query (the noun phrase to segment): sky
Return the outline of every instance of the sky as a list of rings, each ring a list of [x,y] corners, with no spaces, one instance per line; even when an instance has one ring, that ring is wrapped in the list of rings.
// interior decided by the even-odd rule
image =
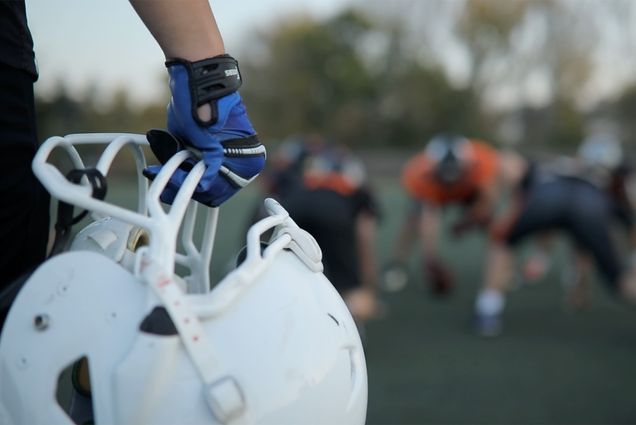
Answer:
[[[167,81],[163,54],[132,8],[127,0],[26,0],[28,17],[34,41],[37,60],[41,78],[36,84],[36,93],[41,96],[51,95],[61,80],[71,95],[81,95],[92,85],[100,98],[107,102],[117,89],[124,88],[135,104],[142,104],[159,99],[166,93]],[[271,26],[286,16],[306,13],[321,18],[333,14],[359,0],[210,0],[229,53],[240,59],[247,38],[253,31]],[[604,42],[611,43],[597,59],[603,70],[590,87],[589,99],[611,95],[623,86],[623,81],[632,81],[636,62],[632,55],[625,55],[625,51],[633,51],[634,41],[619,31],[614,34],[610,31]],[[399,4],[417,11],[424,0],[376,1],[365,0],[370,7],[388,6],[387,12]],[[449,71],[464,69],[461,58],[450,54],[454,51],[443,43]],[[625,18],[629,27],[636,19],[636,7],[631,6]],[[530,98],[544,91],[539,84],[529,84]],[[514,89],[508,99],[516,99],[521,95]],[[500,91],[496,95],[505,104],[506,94]],[[580,0],[567,0],[576,5],[586,5]],[[414,33],[422,29],[416,21]],[[171,0],[184,2],[189,0]]]
[[[159,98],[166,85],[163,54],[137,16],[127,0],[27,0],[27,15],[33,38],[40,77],[35,87],[37,94],[45,96],[52,93],[61,80],[71,94],[80,95],[88,89],[91,84],[97,84],[97,93],[106,99],[118,87],[124,87],[134,102],[141,104]],[[248,29],[265,28],[287,14],[303,12],[322,17],[335,13],[349,4],[349,0],[210,0],[211,5],[225,42],[227,53],[240,52]]]

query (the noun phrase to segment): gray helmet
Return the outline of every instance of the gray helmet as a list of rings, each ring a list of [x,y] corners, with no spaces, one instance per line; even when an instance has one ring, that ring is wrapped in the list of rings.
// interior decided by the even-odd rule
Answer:
[[[456,134],[448,133],[441,133],[434,136],[428,143],[424,151],[426,156],[431,160],[434,165],[435,175],[439,181],[445,184],[452,184],[458,181],[462,176],[472,156],[472,151],[469,140],[464,137]]]

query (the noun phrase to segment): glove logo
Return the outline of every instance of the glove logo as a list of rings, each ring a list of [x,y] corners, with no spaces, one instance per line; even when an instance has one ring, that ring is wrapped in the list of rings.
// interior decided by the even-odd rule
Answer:
[[[232,68],[234,69],[229,69],[224,71],[225,76],[228,77],[236,76],[237,79],[240,79],[240,75],[238,69],[236,68]]]

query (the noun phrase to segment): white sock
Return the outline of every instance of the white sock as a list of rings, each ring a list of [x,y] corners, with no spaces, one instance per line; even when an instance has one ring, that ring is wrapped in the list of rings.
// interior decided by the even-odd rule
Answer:
[[[475,303],[475,310],[478,315],[499,315],[503,310],[505,302],[505,298],[501,292],[491,289],[484,289],[479,293]]]

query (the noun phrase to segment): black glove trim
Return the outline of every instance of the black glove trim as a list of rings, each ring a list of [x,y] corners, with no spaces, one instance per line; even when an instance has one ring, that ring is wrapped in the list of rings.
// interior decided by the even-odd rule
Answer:
[[[167,162],[178,152],[185,149],[183,141],[168,131],[163,129],[152,129],[146,132],[146,137],[152,152],[162,165]],[[179,168],[184,171],[187,172],[191,171],[195,164],[190,158],[180,164]],[[151,180],[153,180],[154,176],[143,169],[142,174]]]
[[[224,152],[224,156],[229,157],[239,157],[262,156],[266,156],[266,148],[262,144],[256,134],[248,137],[235,139],[226,140],[221,142]]]
[[[181,65],[185,67],[189,77],[188,82],[190,90],[192,104],[191,106],[193,119],[201,126],[209,126],[217,122],[218,118],[218,113],[215,101],[238,90],[242,84],[242,80],[237,60],[226,54],[193,62],[179,58],[170,60],[165,63],[166,67]],[[206,121],[201,120],[197,112],[197,108],[205,104],[210,104],[212,107],[212,116],[210,120]]]

